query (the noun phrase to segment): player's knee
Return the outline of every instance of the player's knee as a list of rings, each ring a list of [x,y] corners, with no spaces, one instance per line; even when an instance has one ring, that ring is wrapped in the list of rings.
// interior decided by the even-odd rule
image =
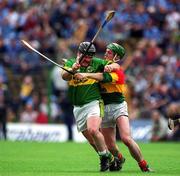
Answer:
[[[98,133],[98,129],[96,128],[90,127],[92,128],[88,128],[88,131],[90,135],[94,136]]]
[[[121,135],[121,139],[123,143],[127,146],[130,146],[132,141],[132,138],[129,136],[124,136],[126,135],[122,136]]]

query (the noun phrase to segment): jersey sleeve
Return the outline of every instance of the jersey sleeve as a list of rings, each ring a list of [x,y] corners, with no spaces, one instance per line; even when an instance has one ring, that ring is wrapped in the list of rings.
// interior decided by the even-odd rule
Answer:
[[[122,69],[119,69],[114,72],[108,73],[107,72],[103,73],[103,78],[102,82],[105,83],[109,83],[109,82],[117,84],[124,84],[125,82],[125,75]]]
[[[68,69],[73,67],[71,66],[75,63],[75,59],[74,58],[70,58],[65,62],[64,67],[64,68]]]

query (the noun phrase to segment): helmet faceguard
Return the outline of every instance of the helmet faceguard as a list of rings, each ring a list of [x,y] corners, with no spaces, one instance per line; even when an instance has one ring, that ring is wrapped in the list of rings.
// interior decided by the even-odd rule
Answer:
[[[108,45],[107,48],[111,50],[112,50],[115,55],[114,59],[112,60],[115,62],[117,62],[119,60],[123,59],[123,58],[125,54],[125,49],[120,45],[116,43],[112,43]],[[118,55],[118,60],[117,58]]]

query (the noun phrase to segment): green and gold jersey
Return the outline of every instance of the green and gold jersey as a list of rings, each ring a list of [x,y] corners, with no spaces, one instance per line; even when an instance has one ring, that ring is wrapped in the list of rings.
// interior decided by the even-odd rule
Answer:
[[[88,103],[92,101],[101,99],[100,90],[99,84],[97,80],[93,79],[87,79],[87,81],[83,82],[76,82],[78,81],[72,78],[69,82],[68,80],[69,88],[68,94],[72,104],[75,105],[80,106]],[[110,62],[101,59],[99,58],[93,57],[90,64],[87,68],[83,67],[79,67],[81,68],[76,72],[83,73],[90,73],[103,72],[104,68],[104,66],[108,64]],[[74,58],[69,58],[65,64],[65,68],[71,68],[72,66],[76,61],[76,59]]]
[[[125,75],[122,69],[120,69],[110,73],[103,73],[103,77],[104,77],[103,81],[100,83],[101,87],[101,92],[102,98],[104,101],[105,106],[107,104],[118,103],[122,103],[125,99],[124,95],[123,95],[125,83]]]

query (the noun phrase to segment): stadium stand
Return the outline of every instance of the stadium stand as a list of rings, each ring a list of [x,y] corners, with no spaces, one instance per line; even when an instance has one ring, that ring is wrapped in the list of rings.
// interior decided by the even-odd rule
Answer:
[[[125,47],[128,52],[125,61],[128,57],[132,57],[132,61],[126,71],[127,75],[128,102],[130,111],[133,115],[132,119],[143,118],[151,118],[150,114],[153,109],[158,109],[167,119],[167,106],[175,102],[180,104],[180,61],[179,57],[180,49],[179,41],[180,11],[180,5],[178,0],[148,0],[144,1],[128,0],[109,0],[107,4],[105,0],[93,0],[89,1],[83,0],[74,0],[70,1],[58,0],[48,0],[45,4],[43,0],[29,0],[25,1],[19,0],[9,0],[5,1],[0,1],[0,64],[1,68],[0,75],[4,77],[4,82],[7,86],[12,96],[9,107],[15,114],[15,119],[7,118],[11,121],[19,121],[20,114],[24,111],[25,104],[20,101],[20,92],[23,79],[28,75],[32,77],[34,88],[28,98],[27,102],[34,103],[32,97],[33,93],[37,94],[40,98],[44,95],[49,96],[48,102],[52,100],[50,97],[55,96],[52,92],[52,82],[50,74],[53,66],[39,57],[38,55],[24,48],[19,41],[22,39],[27,40],[37,49],[57,62],[60,58],[68,58],[77,48],[80,42],[85,40],[90,41],[96,32],[100,23],[104,16],[104,11],[113,9],[116,10],[116,15],[99,36],[95,43],[97,50],[97,55],[102,57],[106,45],[111,42],[121,43]],[[62,99],[66,99],[66,91],[55,99],[60,110],[64,106]],[[59,113],[59,120],[49,120],[49,122],[58,123],[64,123],[63,117],[69,115],[64,113],[70,113],[67,111]],[[19,102],[18,109],[14,110],[14,105]]]

